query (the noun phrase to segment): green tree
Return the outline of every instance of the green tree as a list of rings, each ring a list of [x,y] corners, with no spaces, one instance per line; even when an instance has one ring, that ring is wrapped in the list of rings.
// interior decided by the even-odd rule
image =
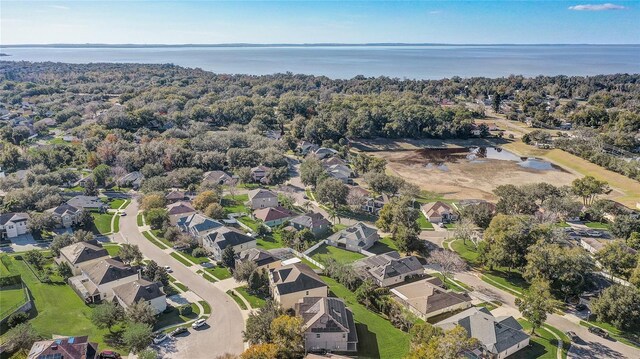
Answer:
[[[640,217],[638,218],[634,217],[630,215],[617,215],[614,220],[610,227],[611,233],[618,238],[625,239],[629,238],[632,234],[640,232]]]
[[[140,359],[158,359],[158,355],[156,351],[150,348],[143,350],[137,354],[137,358]]]
[[[278,358],[297,358],[304,352],[304,338],[303,319],[298,316],[293,317],[286,315],[281,315],[273,320],[270,325],[271,335],[274,344],[278,346],[279,351]]]
[[[142,262],[143,256],[138,246],[133,244],[123,243],[121,247],[119,254],[120,259],[125,263],[129,264],[132,263],[137,263]]]
[[[224,265],[228,268],[233,269],[235,265],[235,256],[236,254],[232,246],[228,246],[223,250],[222,257],[222,261]]]
[[[313,156],[309,156],[301,163],[300,168],[300,175],[302,183],[307,186],[311,186],[315,188],[320,182],[320,181],[328,176],[320,160]]]
[[[149,210],[145,211],[144,214],[146,222],[150,225],[151,229],[161,229],[168,221],[168,215],[166,210],[162,208],[156,208]]]
[[[478,347],[478,340],[470,337],[464,328],[460,326],[457,326],[452,329],[429,337],[428,341],[413,345],[411,350],[405,359],[428,359],[432,358],[445,359],[462,359],[467,357],[465,353]]]
[[[586,177],[575,179],[572,183],[572,190],[575,195],[582,197],[584,206],[590,206],[593,202],[597,196],[609,192],[609,187],[606,181],[601,181],[592,176],[584,176]]]
[[[165,268],[159,266],[155,261],[151,260],[146,264],[142,272],[142,276],[146,279],[153,282],[159,282],[166,286],[169,285],[169,276]]]
[[[398,193],[405,182],[404,180],[398,177],[390,176],[382,172],[369,172],[364,174],[364,178],[367,183],[374,192],[379,193],[383,193],[388,194],[393,196]]]
[[[424,344],[429,342],[432,338],[444,335],[443,334],[443,330],[439,327],[437,327],[426,322],[418,322],[411,328],[409,332],[411,339],[411,348],[414,349]]]
[[[65,281],[71,277],[73,276],[73,272],[69,265],[65,262],[62,262],[58,264],[57,269],[58,273]]]
[[[205,208],[204,213],[207,217],[215,219],[220,219],[225,217],[225,211],[223,207],[218,203],[211,203]]]
[[[152,192],[143,196],[141,200],[141,206],[140,206],[143,211],[160,208],[164,208],[166,204],[166,198],[162,192]]]
[[[489,264],[508,267],[509,269],[522,267],[526,263],[525,258],[528,251],[528,247],[536,242],[535,234],[532,227],[531,218],[527,216],[498,214],[491,222],[484,235],[484,239],[489,247],[487,257]]]
[[[27,351],[32,347],[33,343],[41,339],[40,335],[37,332],[31,325],[29,322],[25,323],[19,324],[12,328],[7,331],[4,342],[7,347],[7,352],[11,353],[16,352]]]
[[[123,341],[127,347],[129,347],[133,353],[137,353],[147,348],[151,344],[153,336],[152,327],[149,325],[141,323],[132,323],[127,326],[122,336]]]
[[[626,241],[627,246],[634,249],[635,250],[640,250],[640,232],[632,232],[628,237]]]
[[[271,323],[276,318],[283,314],[283,312],[278,303],[271,300],[267,300],[264,306],[257,311],[250,313],[246,322],[245,330],[243,333],[244,340],[250,344],[253,345],[264,343],[272,343]]]
[[[630,248],[621,240],[616,240],[608,243],[594,255],[595,257],[611,274],[628,278],[630,273],[636,265],[636,257]]]
[[[112,330],[112,327],[123,319],[123,309],[112,302],[106,302],[96,306],[93,310],[91,316],[91,320],[93,324],[97,327],[101,329],[108,329],[111,334]]]
[[[347,197],[349,192],[349,188],[340,180],[335,178],[327,178],[319,182],[316,188],[316,198],[321,202],[325,203],[329,203],[332,209],[337,210],[341,206],[347,204]]]
[[[600,296],[592,301],[591,306],[592,313],[595,315],[598,321],[610,323],[620,330],[631,331],[636,331],[640,330],[640,289],[630,286],[615,284],[603,290]]]
[[[129,306],[126,311],[126,316],[127,320],[131,323],[140,323],[149,325],[154,326],[157,320],[156,315],[154,308],[150,305],[148,301],[141,300]]]
[[[400,251],[407,253],[415,251],[420,251],[424,249],[423,242],[419,240],[418,236],[420,229],[418,222],[419,212],[413,207],[412,202],[408,197],[402,197],[400,198],[393,198],[389,203],[385,204],[380,212],[376,225],[385,232],[390,232],[394,241]]]
[[[45,262],[44,256],[43,256],[42,252],[41,252],[37,250],[29,250],[25,255],[25,260],[38,270],[42,270]]]
[[[108,165],[104,164],[100,164],[94,168],[92,174],[97,186],[102,187],[104,187],[111,171],[110,167]]]
[[[480,204],[465,206],[461,211],[461,217],[470,219],[475,225],[485,230],[489,225],[494,216],[494,209],[492,205],[488,203],[478,203]]]
[[[526,319],[532,324],[532,330],[531,334],[534,334],[536,328],[540,328],[546,320],[548,314],[553,313],[554,310],[559,307],[559,302],[554,299],[551,294],[550,291],[549,283],[542,279],[534,279],[522,298],[516,298],[515,303],[525,319]]]

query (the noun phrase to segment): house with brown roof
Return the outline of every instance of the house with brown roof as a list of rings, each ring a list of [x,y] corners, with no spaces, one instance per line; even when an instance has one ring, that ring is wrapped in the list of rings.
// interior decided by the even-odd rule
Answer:
[[[317,274],[308,265],[298,262],[275,269],[269,270],[269,287],[272,298],[279,303],[285,309],[294,308],[295,304],[306,297],[327,297],[328,291],[328,287]]]
[[[52,216],[60,227],[69,228],[80,224],[83,216],[83,209],[75,207],[66,203],[64,203],[56,207],[48,210],[47,210]]]
[[[93,240],[91,241],[86,241],[75,243],[60,249],[60,254],[56,259],[56,263],[66,263],[71,268],[74,275],[78,275],[81,274],[81,266],[94,264],[101,261],[101,260],[109,258],[108,252],[98,241]]]
[[[175,203],[181,201],[187,200],[188,199],[185,193],[181,191],[175,190],[174,190],[165,195],[165,199],[166,199],[168,203]]]
[[[27,359],[98,359],[99,357],[97,343],[89,342],[88,336],[81,336],[77,337],[62,337],[49,340],[38,341],[33,344],[28,354]]]
[[[404,305],[414,314],[426,321],[427,319],[443,313],[464,309],[471,307],[471,297],[466,293],[459,293],[442,288],[442,282],[437,277],[428,277],[428,278],[394,287],[391,291],[397,298],[400,303]]]
[[[167,308],[166,299],[166,295],[160,285],[143,279],[140,279],[122,284],[113,288],[114,299],[125,309],[140,301],[147,301],[154,310],[156,314],[161,313]]]
[[[295,217],[289,220],[291,226],[297,230],[309,229],[315,236],[319,236],[328,231],[331,227],[331,222],[326,219],[321,213],[314,212],[311,212]]]
[[[169,217],[169,220],[172,225],[176,226],[178,222],[181,218],[184,218],[196,213],[196,211],[189,202],[176,202],[168,205],[167,208],[167,213]]]
[[[401,257],[398,252],[395,251],[369,257],[359,260],[352,265],[357,274],[363,279],[370,278],[380,287],[386,287],[403,283],[407,278],[412,277],[419,276],[424,274],[424,268],[416,256],[411,256]]]
[[[423,204],[421,207],[421,211],[428,221],[432,223],[448,223],[457,220],[459,216],[457,211],[453,207],[453,206],[443,202],[439,201]]]
[[[285,222],[296,215],[289,210],[280,206],[275,207],[262,208],[255,210],[253,214],[255,218],[261,220],[266,226],[270,227],[274,227],[279,225]]]
[[[99,302],[103,300],[112,300],[114,294],[112,289],[120,285],[140,279],[140,274],[137,268],[131,267],[113,258],[100,259],[97,263],[86,264],[80,267],[81,274],[77,276],[69,278],[69,283],[79,296],[87,302]]]
[[[278,195],[274,192],[264,189],[254,189],[256,190],[249,191],[248,195],[251,209],[256,209],[272,207],[278,206]]]
[[[302,317],[304,334],[305,352],[335,351],[336,352],[356,352],[358,340],[355,323],[352,312],[346,306],[342,299],[330,297],[305,297],[295,304],[295,309],[296,315]]]
[[[246,262],[250,261],[255,263],[258,269],[264,269],[268,270],[277,268],[281,266],[281,260],[273,255],[269,252],[265,250],[258,248],[252,248],[240,252],[235,260],[236,267]]]

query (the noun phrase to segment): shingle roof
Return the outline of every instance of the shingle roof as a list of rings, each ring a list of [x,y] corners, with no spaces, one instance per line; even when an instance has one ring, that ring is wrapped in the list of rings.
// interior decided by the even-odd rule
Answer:
[[[354,225],[350,227],[344,229],[328,237],[328,241],[343,243],[347,244],[348,243],[355,246],[360,246],[365,245],[363,241],[372,236],[377,234],[377,229],[367,226],[361,222],[359,222]]]
[[[328,225],[332,224],[319,213],[315,213],[311,212],[291,219],[290,222],[300,225],[307,228],[314,228],[319,227],[322,225]]]
[[[467,302],[471,303],[471,297],[466,293],[458,293],[447,290],[436,285],[428,279],[418,281],[406,284],[396,287],[392,290],[403,296],[408,303],[417,310],[424,314],[431,313]]]
[[[79,195],[67,200],[67,204],[77,208],[100,208],[106,206],[97,196],[91,196]]]
[[[113,290],[114,294],[121,300],[128,305],[131,305],[141,300],[148,301],[159,297],[166,296],[162,289],[158,284],[143,279],[139,279],[114,287]]]
[[[98,357],[98,344],[89,342],[87,336],[82,336],[76,337],[59,338],[51,340],[39,341],[34,343],[28,355],[28,359],[47,359],[51,358],[58,359],[94,359]]]
[[[82,267],[82,270],[91,281],[97,285],[107,283],[127,277],[137,274],[137,270],[119,261],[112,258],[109,258],[102,260],[96,264],[88,264]]]
[[[349,309],[345,305],[342,299],[330,297],[305,297],[295,305],[296,314],[303,318],[305,330],[309,330],[314,333],[327,332],[339,332],[348,333],[348,342],[357,342],[357,335],[352,315]]]
[[[254,211],[254,216],[264,222],[272,221],[292,217],[293,213],[287,209],[283,207],[277,206],[279,207],[271,207],[258,209]]]
[[[218,183],[224,183],[231,180],[232,178],[230,175],[223,171],[213,171],[205,172],[203,176],[203,181],[208,181]]]
[[[438,202],[432,202],[422,205],[422,210],[429,216],[433,215],[431,214],[436,214],[440,215],[444,213],[449,213],[454,211],[452,207],[445,203],[440,201],[436,201]]]
[[[167,206],[168,210],[168,215],[182,214],[195,212],[195,210],[189,203],[185,202],[177,202]]]
[[[250,200],[256,199],[269,198],[277,197],[277,194],[269,190],[261,189],[254,189],[256,190],[249,191],[248,196]]]
[[[222,250],[229,246],[236,246],[242,244],[248,243],[256,240],[257,239],[248,236],[238,230],[224,226],[210,233],[206,236],[213,244],[218,246]]]
[[[185,198],[185,193],[180,191],[170,191],[165,197],[166,199],[171,200],[181,200]]]
[[[78,242],[62,248],[60,251],[62,255],[69,260],[72,264],[76,265],[88,261],[103,257],[108,257],[109,255],[108,251],[104,248],[98,242],[94,241],[92,242]]]
[[[315,272],[308,266],[302,263],[294,263],[271,271],[273,279],[273,284],[277,287],[280,294],[288,294],[327,286]]]
[[[264,250],[257,248],[250,248],[252,249],[245,250],[240,253],[237,259],[240,262],[248,261],[252,261],[259,266],[267,265],[274,262],[278,260],[270,253]]]
[[[74,214],[75,214],[82,209],[80,209],[66,203],[64,203],[52,209],[51,212],[56,214],[60,216],[64,215],[65,213]]]
[[[193,228],[199,232],[210,230],[223,226],[223,224],[198,213],[193,214],[188,216],[181,219],[178,223],[189,228]]]
[[[29,219],[29,215],[27,213],[17,212],[15,213],[9,213],[1,214],[0,217],[0,225],[4,225],[11,221],[12,222],[14,222],[25,221]]]
[[[363,268],[372,276],[380,280],[420,271],[424,268],[416,256],[400,257],[399,253],[395,251],[362,259],[355,264],[356,268]]]

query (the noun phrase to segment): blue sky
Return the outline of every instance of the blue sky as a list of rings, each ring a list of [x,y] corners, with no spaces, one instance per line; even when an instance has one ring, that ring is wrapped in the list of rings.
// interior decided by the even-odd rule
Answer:
[[[21,1],[1,0],[0,5],[0,44],[69,43],[125,43],[148,44],[215,43],[313,43],[330,42],[353,43],[375,42],[440,43],[569,43],[640,44],[640,1],[602,2],[591,0],[561,1],[360,1],[110,1]]]

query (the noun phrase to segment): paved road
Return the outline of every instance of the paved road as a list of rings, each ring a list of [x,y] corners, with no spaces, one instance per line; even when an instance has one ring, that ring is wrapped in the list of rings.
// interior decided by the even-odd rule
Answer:
[[[569,331],[575,332],[582,340],[578,343],[574,343],[571,347],[568,354],[568,358],[614,358],[618,359],[623,358],[628,358],[633,359],[640,358],[640,350],[634,348],[619,342],[612,340],[605,339],[590,333],[586,327],[579,325],[579,318],[573,315],[561,315],[553,314],[548,317],[546,323],[564,332]],[[488,297],[501,301],[507,308],[501,309],[513,315],[520,314],[515,303],[515,296],[505,291],[499,289],[483,281],[477,276],[475,272],[468,271],[455,274],[454,278],[472,287],[477,291]],[[441,240],[434,240],[433,242],[441,246],[442,244]]]
[[[145,256],[156,261],[161,266],[169,265],[173,270],[172,274],[176,279],[184,284],[192,291],[209,303],[212,308],[212,315],[207,321],[210,327],[204,330],[196,331],[190,329],[190,334],[165,344],[163,343],[164,351],[167,358],[212,359],[225,353],[240,354],[244,349],[242,334],[244,327],[244,321],[240,310],[234,301],[230,297],[207,280],[192,271],[146,239],[138,230],[136,219],[138,208],[136,201],[132,201],[125,211],[128,215],[120,219],[120,233],[113,236],[114,241],[137,244]]]

